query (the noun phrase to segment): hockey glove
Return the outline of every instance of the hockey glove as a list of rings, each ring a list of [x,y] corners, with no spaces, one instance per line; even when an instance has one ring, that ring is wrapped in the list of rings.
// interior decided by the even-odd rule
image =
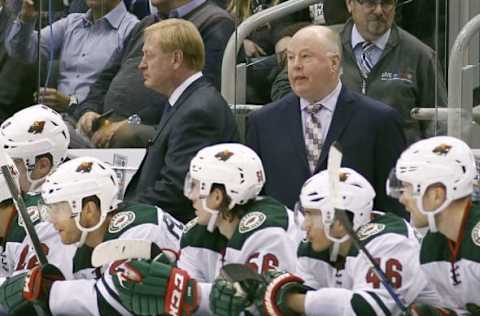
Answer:
[[[251,269],[248,265],[242,264],[227,264],[222,269],[219,276],[215,281],[210,294],[210,310],[216,315],[225,316],[234,315],[238,315],[250,306],[254,304],[259,292],[260,287],[264,285],[263,277]]]
[[[435,307],[427,304],[413,304],[408,307],[408,308],[406,312],[401,315],[404,316],[456,316],[458,315],[454,312],[448,309]]]
[[[480,316],[480,305],[478,305],[471,303],[467,303],[466,306],[467,310],[471,313],[472,316]]]
[[[44,314],[50,314],[49,307],[49,300],[50,290],[53,282],[60,280],[64,280],[64,276],[58,268],[50,264],[41,267],[37,266],[28,271],[7,279],[0,288],[0,302],[8,312],[9,315],[35,315],[35,310],[41,309]]]
[[[112,274],[113,281],[116,288],[119,293],[120,299],[123,305],[132,312],[138,315],[153,315],[164,314],[176,316],[191,316],[198,306],[197,285],[196,281],[190,278],[187,272],[164,263],[148,260],[132,260],[130,261],[125,261],[116,266],[115,270]]]
[[[269,270],[264,276],[267,283],[263,297],[263,306],[259,307],[263,315],[274,316],[293,316],[300,315],[289,308],[286,301],[287,295],[293,293],[304,293],[308,290],[303,284],[304,282],[301,278],[285,271],[277,270]]]

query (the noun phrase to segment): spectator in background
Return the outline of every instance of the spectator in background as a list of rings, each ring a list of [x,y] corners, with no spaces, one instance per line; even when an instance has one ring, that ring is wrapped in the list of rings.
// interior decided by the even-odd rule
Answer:
[[[386,196],[385,182],[391,169],[405,146],[405,139],[401,127],[401,119],[397,111],[384,104],[349,90],[339,79],[341,70],[341,51],[339,38],[335,32],[324,26],[309,26],[300,30],[292,37],[287,50],[288,74],[293,91],[281,99],[249,115],[247,130],[247,144],[257,152],[263,161],[266,177],[265,194],[273,197],[292,208],[297,200],[303,183],[313,174],[326,169],[328,152],[333,141],[338,141],[343,147],[344,158],[342,164],[359,172],[370,182],[376,191],[375,209],[392,211],[404,216],[404,211],[399,203]]]
[[[170,211],[173,216],[185,223],[195,216],[191,201],[183,195],[184,180],[192,157],[203,147],[221,142],[238,141],[238,135],[235,120],[229,107],[217,90],[201,73],[205,60],[204,45],[200,34],[193,23],[180,19],[168,19],[152,25],[145,29],[145,42],[143,46],[143,58],[139,66],[144,78],[144,85],[168,97],[168,103],[151,144],[139,168],[126,189],[125,199],[155,205]]]
[[[342,81],[351,89],[390,105],[399,111],[404,121],[404,130],[409,144],[419,139],[433,135],[435,130],[435,122],[421,121],[416,121],[410,117],[410,110],[414,107],[433,107],[446,105],[446,91],[444,79],[434,51],[394,23],[396,0],[346,0],[352,19],[348,21],[342,33],[343,63],[343,72]],[[439,129],[443,131],[443,126]]]
[[[121,51],[124,40],[138,21],[136,17],[128,13],[122,1],[118,0],[88,1],[90,9],[86,14],[72,14],[41,30],[41,55],[46,58],[52,57],[60,59],[58,85],[56,89],[49,88],[41,89],[38,101],[49,106],[60,112],[64,112],[71,106],[83,101],[87,95],[90,87],[111,57]],[[23,0],[22,7],[19,17],[14,21],[7,35],[6,46],[9,54],[30,63],[35,63],[37,52],[37,32],[32,30],[38,13],[35,8],[32,0]]]
[[[158,14],[149,16],[143,19],[132,32],[121,54],[112,59],[109,65],[101,74],[93,86],[85,102],[72,109],[73,116],[78,120],[78,127],[84,134],[88,135],[97,147],[144,147],[155,132],[155,127],[161,117],[166,99],[157,92],[143,86],[143,77],[137,67],[142,58],[143,32],[145,28],[161,20],[175,16],[192,22],[198,29],[205,44],[205,65],[203,69],[204,76],[220,90],[221,66],[224,50],[228,40],[234,29],[233,21],[226,11],[204,0],[152,0],[152,4],[158,9]],[[115,111],[110,120],[113,124],[108,124],[95,133],[92,130],[92,121],[109,109]]]
[[[4,41],[8,27],[14,17],[4,0],[0,0],[0,122],[1,122],[23,108],[33,104],[33,94],[35,87],[35,66],[25,64],[9,56],[4,45]]]
[[[300,22],[286,27],[279,35],[279,39],[275,45],[275,52],[277,60],[279,67],[276,72],[272,74],[273,77],[271,91],[271,100],[275,101],[281,98],[290,92],[291,88],[288,79],[287,54],[287,49],[291,39],[296,32],[302,28],[307,26],[310,24],[307,22]]]

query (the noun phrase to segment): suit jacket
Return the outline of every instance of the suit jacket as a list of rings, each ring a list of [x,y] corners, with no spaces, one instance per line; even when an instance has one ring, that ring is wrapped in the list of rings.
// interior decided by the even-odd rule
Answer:
[[[395,212],[404,216],[403,207],[396,201],[386,196],[385,183],[390,171],[406,145],[399,113],[389,106],[349,90],[343,84],[336,106],[328,132],[323,144],[321,154],[316,167],[315,173],[327,168],[327,158],[329,148],[333,141],[338,141],[343,149],[343,157],[342,166],[349,167],[361,173],[372,185],[377,193],[374,203],[375,209]],[[277,199],[292,208],[298,199],[301,188],[305,181],[311,176],[307,161],[304,137],[303,133],[299,99],[295,94],[289,93],[285,97],[249,115],[247,129],[247,144],[257,152],[263,161],[266,176],[265,193]]]
[[[184,180],[189,167],[190,159],[202,148],[217,143],[238,141],[238,134],[235,120],[229,107],[217,90],[202,76],[187,87],[170,111],[164,114],[158,126],[156,134],[151,143],[147,148],[147,152],[139,168],[126,189],[125,200],[130,200],[160,206],[182,222],[186,222],[194,217],[194,212],[191,201],[186,198],[183,193]]]

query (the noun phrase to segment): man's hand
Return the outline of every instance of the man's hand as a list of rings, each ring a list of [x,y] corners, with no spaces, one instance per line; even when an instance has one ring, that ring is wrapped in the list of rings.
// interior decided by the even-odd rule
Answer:
[[[303,284],[304,282],[301,278],[285,271],[277,270],[269,270],[264,276],[267,283],[264,293],[263,306],[259,307],[263,315],[276,316],[295,316],[300,314],[293,311],[287,304],[287,295],[295,293],[305,293],[307,289]]]
[[[91,140],[91,141],[96,147],[101,148],[107,148],[110,146],[110,142],[112,138],[120,127],[121,127],[128,122],[125,120],[122,121],[116,122],[108,122],[92,135]]]
[[[52,88],[45,88],[41,87],[39,93],[38,98],[38,102],[48,106],[52,108],[58,112],[63,112],[67,110],[70,102],[70,97],[64,95],[57,90]],[[31,0],[24,0],[29,1]]]
[[[34,2],[31,0],[23,0],[22,3],[21,12],[20,10],[19,18],[24,22],[32,22],[38,15],[37,8],[35,8]]]
[[[133,313],[139,315],[151,315],[166,314],[174,316],[187,316],[192,315],[197,308],[199,303],[197,284],[195,280],[190,278],[186,271],[171,266],[160,262],[149,260],[132,260],[122,262],[110,270],[114,284],[118,292],[122,304]]]
[[[258,57],[266,55],[265,51],[258,45],[254,42],[250,40],[246,39],[245,39],[243,43],[244,47],[244,50],[247,57]]]
[[[92,133],[92,124],[94,120],[100,116],[100,114],[92,111],[88,111],[83,114],[78,121],[76,127],[79,132],[86,136],[90,137]]]
[[[59,269],[53,265],[48,264],[42,267],[37,266],[28,271],[9,278],[4,282],[0,288],[0,304],[3,305],[8,312],[8,315],[35,315],[35,308],[40,308],[47,313],[49,313],[49,300],[50,290],[53,282],[64,279],[63,275]]]

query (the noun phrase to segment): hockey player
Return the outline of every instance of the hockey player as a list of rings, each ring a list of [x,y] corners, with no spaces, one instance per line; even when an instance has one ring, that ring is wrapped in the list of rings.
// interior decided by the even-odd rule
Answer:
[[[57,112],[43,105],[35,105],[18,112],[3,122],[0,128],[0,144],[3,150],[14,160],[17,167],[20,186],[30,218],[36,228],[37,233],[42,243],[42,247],[50,261],[59,266],[67,277],[71,277],[71,260],[65,260],[69,254],[73,255],[75,249],[71,247],[62,247],[58,235],[50,224],[41,222],[41,206],[37,206],[41,200],[39,193],[29,191],[37,190],[47,175],[55,169],[59,164],[65,160],[69,141],[68,129],[61,117]],[[3,250],[1,255],[3,275],[7,276],[17,271],[33,267],[37,261],[23,227],[23,222],[18,215],[12,199],[7,199],[0,206],[3,219],[0,225],[4,225],[4,231]],[[10,195],[6,182],[2,175],[0,180],[2,192],[6,197]]]
[[[118,191],[118,182],[115,172],[105,163],[95,158],[83,157],[65,162],[52,174],[47,177],[41,191],[43,200],[48,208],[49,219],[57,230],[64,244],[86,245],[78,249],[73,262],[74,270],[91,267],[90,258],[92,250],[103,241],[118,239],[139,239],[151,241],[164,251],[174,254],[178,253],[180,238],[184,226],[158,207],[135,203],[122,203],[117,199]],[[112,289],[111,279],[102,278],[98,280],[92,279],[57,281],[52,282],[52,276],[37,267],[4,285],[9,298],[3,303],[11,314],[21,314],[33,304],[38,304],[53,314],[96,315],[124,314],[128,313],[117,301]],[[18,300],[22,295],[25,300]],[[81,276],[92,278],[96,276]]]
[[[397,304],[375,273],[365,255],[355,247],[345,227],[339,219],[329,191],[329,178],[328,171],[323,171],[306,181],[301,191],[298,209],[305,213],[304,227],[308,237],[298,248],[298,263],[297,276],[279,271],[267,274],[268,285],[264,297],[264,311],[266,315],[396,315],[400,313],[400,304],[410,304],[422,294],[423,299],[438,303],[436,292],[427,289],[427,282],[425,277],[419,270],[418,256],[419,246],[412,229],[407,222],[395,215],[372,211],[373,201],[376,193],[365,178],[351,168],[341,168],[339,172],[338,198],[340,205],[336,205],[345,211],[360,241],[382,269],[395,293]]]
[[[442,306],[461,315],[466,315],[470,312],[474,315],[480,315],[480,296],[477,291],[480,287],[480,209],[477,203],[472,203],[473,188],[477,178],[477,171],[472,150],[461,140],[446,136],[439,136],[419,141],[407,149],[401,156],[387,184],[387,188],[391,196],[397,197],[411,215],[415,227],[420,228],[428,227],[429,231],[422,240],[420,258],[421,266],[429,281],[436,289],[442,299]]]
[[[181,243],[181,253],[177,268],[155,262],[141,261],[130,261],[123,271],[113,276],[115,284],[124,305],[135,314],[154,314],[189,315],[194,312],[210,314],[238,313],[252,303],[252,296],[242,299],[234,285],[221,278],[215,281],[223,265],[230,263],[246,263],[259,272],[274,268],[279,268],[294,272],[297,258],[293,254],[298,245],[300,232],[296,225],[293,213],[274,199],[258,196],[265,181],[263,166],[259,157],[253,150],[240,144],[229,143],[211,146],[200,150],[192,160],[185,182],[185,195],[191,200],[196,211],[197,218],[187,224]],[[213,303],[209,306],[210,296]]]
[[[68,130],[60,114],[44,105],[38,104],[19,111],[11,117],[4,121],[0,127],[0,143],[9,156],[13,159],[20,173],[21,192],[38,192],[40,187],[46,176],[65,160],[70,139]]]

